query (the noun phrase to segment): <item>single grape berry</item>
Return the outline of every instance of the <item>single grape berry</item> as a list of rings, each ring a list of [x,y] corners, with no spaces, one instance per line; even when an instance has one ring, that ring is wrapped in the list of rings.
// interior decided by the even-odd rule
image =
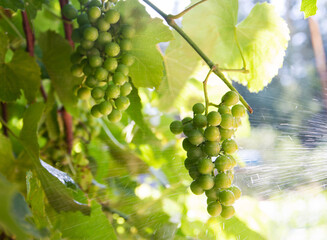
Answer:
[[[201,175],[197,180],[197,181],[203,190],[207,190],[211,189],[214,185],[215,184],[214,179],[211,175],[205,174],[207,175]]]
[[[218,141],[206,141],[203,147],[203,151],[209,156],[211,157],[215,156],[219,156],[218,155],[220,151],[220,146]]]
[[[220,172],[223,172],[228,170],[232,168],[232,163],[230,159],[230,158],[225,155],[221,155],[217,157],[215,161],[215,165],[216,169]]]
[[[115,10],[111,9],[105,13],[104,18],[108,23],[113,24],[117,23],[119,21],[120,17],[120,13]]]
[[[205,110],[205,108],[203,104],[201,103],[197,103],[193,105],[192,109],[195,115],[196,114],[202,114]]]
[[[235,199],[236,200],[237,200],[241,197],[242,193],[240,189],[236,186],[231,186],[228,190],[232,191],[234,195]]]
[[[92,6],[94,7],[90,7],[88,11],[88,16],[91,22],[95,22],[101,15],[101,9],[98,7],[96,6]]]
[[[128,76],[129,70],[129,69],[126,65],[122,64],[119,64],[116,70],[118,72],[120,72],[126,76]]]
[[[115,99],[119,97],[120,93],[120,88],[117,86],[113,84],[110,84],[107,88],[105,94],[107,100],[111,99]]]
[[[85,13],[81,13],[81,14],[77,16],[77,21],[80,27],[81,26],[86,25],[86,24],[90,24],[88,17],[89,16]]]
[[[178,120],[174,121],[170,124],[170,131],[174,134],[178,134],[182,133],[183,129],[183,125],[181,121],[176,121]]]
[[[197,130],[192,130],[189,134],[188,139],[190,143],[194,145],[198,145],[202,143],[204,141],[204,137],[202,133],[199,130],[195,129]]]
[[[126,25],[122,27],[121,32],[121,33],[124,38],[129,38],[127,39],[133,38],[135,34],[135,30],[132,26]]]
[[[77,94],[78,98],[84,100],[86,100],[90,98],[91,94],[91,93],[90,89],[85,87],[80,87],[82,88],[78,89]]]
[[[224,114],[231,114],[231,110],[228,106],[224,105],[223,105],[219,107],[218,111],[221,115]]]
[[[120,111],[124,111],[125,110],[129,107],[130,103],[130,102],[129,98],[128,98],[124,96],[119,96],[121,97],[118,97],[115,101],[116,108]]]
[[[127,96],[131,93],[132,89],[132,85],[128,82],[124,83],[120,88],[121,96]],[[182,127],[183,129],[183,124]]]
[[[219,193],[219,200],[221,204],[225,206],[229,206],[233,205],[235,201],[235,197],[232,191],[226,190],[224,190]]]
[[[236,160],[235,159],[232,155],[226,155],[231,161],[232,168],[234,168],[237,164]]]
[[[132,48],[132,44],[131,40],[127,39],[123,39],[122,41],[121,39],[120,46],[121,50],[124,51],[130,51]]]
[[[101,66],[103,61],[101,57],[99,56],[90,56],[88,59],[90,66],[94,68],[99,67]]]
[[[88,76],[85,81],[85,85],[86,85],[91,88],[93,88],[97,86],[98,82],[93,76]]]
[[[99,67],[95,70],[95,74],[94,75],[97,80],[102,81],[107,79],[108,75],[108,71],[105,69],[101,67]]]
[[[88,57],[93,56],[100,56],[100,53],[98,49],[96,48],[92,48],[87,51],[87,55]]]
[[[127,83],[128,79],[126,76],[119,72],[115,72],[113,76],[113,82],[117,85],[122,86],[126,81]]]
[[[101,6],[102,8],[102,4],[101,1],[97,0],[92,0],[88,3],[88,7],[90,8],[95,6],[100,8]]]
[[[193,124],[191,123],[193,122],[190,122],[183,125],[183,132],[186,136],[190,136],[189,135],[193,130],[195,130],[195,128]]]
[[[111,72],[114,72],[116,69],[118,65],[118,63],[116,59],[114,58],[108,58],[104,61],[103,66],[103,67],[107,70]]]
[[[218,128],[213,126],[210,126],[205,129],[204,134],[205,138],[209,141],[216,141],[220,139],[220,133]]]
[[[123,64],[127,66],[132,66],[134,63],[135,59],[133,55],[127,53],[123,55],[121,59],[122,64]]]
[[[97,25],[98,30],[104,32],[108,31],[110,27],[110,23],[109,23],[103,18],[102,18],[98,20]]]
[[[231,112],[232,110],[232,115],[235,117],[244,117],[246,113],[246,110],[244,106],[240,104],[235,105],[233,106]]]
[[[220,173],[215,176],[215,187],[218,188],[229,188],[231,186],[231,182],[232,182],[230,178],[227,173]]]
[[[207,207],[207,211],[211,216],[215,217],[220,215],[222,211],[222,207],[220,203],[216,202],[210,202]]]
[[[206,126],[207,124],[207,120],[206,116],[200,114],[196,114],[193,120],[193,122],[194,126],[198,128],[202,128]]]
[[[222,140],[228,139],[232,137],[234,133],[234,130],[233,129],[229,129],[219,128],[221,139]]]
[[[185,151],[187,151],[193,147],[195,146],[193,145],[189,142],[188,138],[185,138],[182,143],[182,146]]]
[[[109,57],[113,57],[117,56],[120,52],[120,47],[117,43],[113,42],[109,42],[111,43],[106,44],[105,48],[105,52]]]
[[[191,191],[196,195],[200,195],[203,194],[204,191],[200,184],[197,180],[196,180],[192,182],[190,186]]]
[[[94,27],[88,27],[84,30],[83,35],[84,39],[89,41],[93,41],[92,42],[96,40],[97,40],[97,39],[99,35],[98,30]]]
[[[192,146],[187,152],[187,157],[193,159],[198,159],[202,157],[203,155],[203,153],[200,147],[198,147]]]
[[[63,16],[70,20],[72,20],[76,18],[78,14],[78,12],[73,5],[69,4],[67,4],[63,6],[62,11]]]
[[[83,75],[83,69],[82,65],[78,64],[74,64],[73,66],[72,64],[71,71],[72,75],[76,77],[82,77]]]
[[[183,124],[186,124],[192,122],[193,119],[190,117],[185,117],[182,121]]]
[[[201,175],[198,171],[196,166],[192,167],[189,169],[189,174],[192,179],[196,179],[200,177]]]
[[[88,50],[92,48],[93,48],[94,44],[94,42],[93,41],[85,40],[85,39],[81,41],[81,45],[84,49]]]
[[[106,101],[103,101],[103,102],[99,104],[99,111],[102,113],[100,114],[107,115],[111,113],[113,108],[110,102]]]
[[[122,116],[122,114],[119,110],[115,109],[113,109],[111,113],[108,115],[108,118],[111,122],[115,123],[121,120]]]
[[[233,127],[233,116],[230,114],[222,114],[221,116],[222,120],[221,121],[220,126],[225,129],[229,129]]]
[[[93,88],[92,93],[91,91],[92,98],[96,100],[100,99],[104,97],[104,93],[105,94],[103,89],[99,87],[95,87],[97,88]]]
[[[98,118],[102,117],[102,115],[99,108],[99,105],[94,105],[91,109],[91,115],[96,118]]]
[[[189,170],[193,167],[197,167],[196,166],[198,162],[199,161],[197,161],[194,159],[186,158],[184,161],[184,165],[187,170]]]
[[[100,32],[97,40],[96,43],[100,45],[102,50],[103,46],[112,41],[112,35],[108,32]]]
[[[221,122],[221,116],[219,112],[211,111],[213,112],[210,112],[207,116],[207,121],[210,126],[218,126]]]
[[[235,141],[231,139],[227,139],[223,141],[222,146],[223,149],[225,153],[229,154],[233,154],[236,150],[237,152],[238,147]]]
[[[226,219],[230,219],[235,214],[235,210],[233,206],[222,206],[221,217],[222,217]]]
[[[212,159],[206,158],[201,159],[198,163],[198,171],[202,174],[207,174],[211,173],[214,167],[214,165],[211,160]]]
[[[226,93],[225,94],[222,98],[222,100],[221,100],[224,105],[230,106],[234,105],[239,101],[239,97],[238,93],[237,93],[234,91],[230,91]]]
[[[214,200],[218,199],[218,193],[217,189],[213,188],[209,190],[207,190],[205,191],[205,195],[209,198]]]
[[[239,128],[237,127],[241,126],[242,122],[241,123],[241,118],[237,117],[234,117],[233,122],[233,128]]]

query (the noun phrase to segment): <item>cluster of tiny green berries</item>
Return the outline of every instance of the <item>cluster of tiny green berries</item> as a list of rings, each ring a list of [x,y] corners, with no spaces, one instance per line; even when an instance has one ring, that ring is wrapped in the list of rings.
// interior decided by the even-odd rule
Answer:
[[[234,177],[233,168],[237,165],[236,161],[232,155],[238,150],[238,146],[233,139],[234,133],[241,123],[241,118],[245,116],[246,110],[243,105],[239,104],[239,95],[233,91],[229,91],[224,95],[217,111],[212,111],[205,115],[205,106],[201,103],[196,103],[193,107],[194,118],[187,117],[180,121],[173,121],[170,126],[171,133],[178,134],[184,133],[186,137],[183,141],[183,147],[187,154],[184,164],[193,180],[190,186],[191,191],[196,195],[200,195],[204,193],[207,197],[207,211],[212,216],[221,216],[226,219],[231,218],[235,212],[233,205],[235,201],[241,197],[241,190],[236,186],[232,185]]]
[[[73,30],[72,37],[73,41],[79,44],[71,57],[72,65],[71,71],[74,76],[79,77],[84,77],[83,84],[76,89],[78,98],[84,100],[88,100],[92,97],[95,102],[91,109],[92,116],[98,118],[106,115],[111,122],[119,122],[122,116],[122,111],[126,110],[130,105],[130,101],[127,96],[131,93],[132,89],[129,76],[129,68],[134,62],[134,57],[129,53],[132,48],[131,40],[135,33],[135,29],[129,25],[123,24],[120,18],[120,13],[112,8],[116,1],[112,0],[103,4],[97,0],[79,0],[82,8],[79,12],[70,4],[65,5],[62,12],[65,17],[71,20],[77,18],[77,22],[79,27]]]

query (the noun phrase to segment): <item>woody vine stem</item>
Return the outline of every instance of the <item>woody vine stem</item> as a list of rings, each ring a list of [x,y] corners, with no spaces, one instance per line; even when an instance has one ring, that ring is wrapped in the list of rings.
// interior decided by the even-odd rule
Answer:
[[[196,4],[187,9],[180,14],[176,15],[168,15],[161,10],[155,5],[148,0],[143,0],[143,1],[163,17],[167,24],[177,31],[188,43],[199,55],[206,63],[212,71],[214,73],[233,91],[237,92],[239,96],[239,98],[242,104],[246,107],[249,112],[249,113],[253,113],[253,109],[250,106],[245,100],[238,92],[235,88],[228,80],[224,75],[222,71],[223,71],[223,69],[219,69],[214,62],[210,60],[206,54],[201,50],[185,32],[178,26],[174,20],[176,16],[180,17],[188,11],[198,4]],[[248,72],[243,66],[243,69],[236,69],[234,70],[230,69],[226,69],[226,71],[234,71],[246,73]],[[200,1],[199,3],[206,2],[204,1]],[[205,80],[204,85],[205,87],[207,80],[206,82]]]

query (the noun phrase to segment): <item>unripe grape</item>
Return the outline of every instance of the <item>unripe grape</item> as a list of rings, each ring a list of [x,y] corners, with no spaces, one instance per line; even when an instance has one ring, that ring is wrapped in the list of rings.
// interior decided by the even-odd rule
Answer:
[[[224,105],[223,105],[218,108],[218,112],[222,115],[223,114],[231,114],[231,110],[228,106]]]
[[[110,23],[109,23],[103,18],[102,18],[98,20],[97,25],[99,31],[104,32],[108,31],[110,27]]]
[[[76,77],[82,77],[83,75],[83,69],[82,65],[78,64],[74,64],[73,66],[72,64],[71,71],[72,75]]]
[[[88,11],[88,16],[91,22],[95,22],[95,20],[97,20],[101,15],[101,9],[99,7],[95,6],[91,7],[90,7]]]
[[[107,79],[108,75],[108,71],[105,69],[101,67],[99,67],[95,70],[95,74],[94,75],[97,80],[102,81]]]
[[[224,190],[219,193],[219,200],[221,204],[225,206],[229,206],[233,205],[235,201],[235,197],[232,191],[226,190]]]
[[[118,63],[116,59],[114,58],[107,58],[104,62],[103,67],[108,70],[108,71],[113,72],[115,71],[118,65]]]
[[[182,146],[185,151],[187,151],[191,148],[195,146],[193,145],[189,142],[188,138],[185,138],[182,143]]]
[[[193,105],[192,109],[195,115],[196,114],[202,114],[205,110],[205,108],[203,104],[201,103],[197,103]]]
[[[218,190],[214,188],[213,188],[209,190],[207,190],[205,191],[205,195],[209,198],[213,200],[214,200],[218,199]]]
[[[230,114],[222,114],[221,116],[222,120],[221,121],[220,126],[225,129],[229,129],[233,127],[233,116]]]
[[[202,174],[207,174],[211,173],[214,167],[214,165],[211,160],[212,159],[206,158],[201,159],[198,163],[198,171]]]
[[[220,151],[220,146],[218,141],[206,141],[203,147],[203,149],[206,154],[211,157],[215,156],[219,156],[218,155]]]
[[[229,188],[231,186],[231,182],[232,182],[230,177],[229,177],[227,173],[220,173],[215,176],[215,187],[218,188]]]
[[[199,114],[195,115],[195,116],[193,120],[193,125],[198,128],[202,128],[206,126],[207,124],[207,120],[206,116]]]
[[[120,89],[121,95],[122,96],[127,96],[131,93],[132,89],[132,85],[128,82],[127,82],[123,84]],[[183,124],[182,127],[183,129]]]
[[[117,85],[122,86],[126,81],[127,83],[128,79],[126,76],[119,72],[115,72],[113,76],[113,82]]]
[[[98,49],[96,48],[91,48],[91,49],[87,51],[87,55],[88,57],[93,56],[100,56],[100,53]]]
[[[72,33],[71,37],[74,42],[77,43],[81,42],[82,38],[82,35],[79,29],[74,29],[72,32]]]
[[[242,193],[240,189],[236,186],[231,186],[228,190],[232,191],[234,195],[235,199],[236,200],[237,200],[241,197]]]
[[[91,109],[91,115],[96,118],[98,118],[102,117],[102,115],[99,108],[99,105],[94,105]]]
[[[204,137],[202,133],[198,130],[191,130],[193,131],[189,133],[188,139],[190,143],[194,145],[198,145],[202,143],[204,141]]]
[[[226,170],[226,173],[231,180],[232,183],[234,179],[234,174],[232,170],[228,170],[227,172]]]
[[[182,121],[183,124],[186,124],[192,122],[193,119],[190,117],[185,117]]]
[[[89,76],[86,78],[85,85],[86,85],[91,88],[93,88],[97,86],[98,82],[93,76]]]
[[[117,56],[120,52],[120,47],[117,43],[113,42],[109,42],[111,43],[106,44],[105,48],[105,52],[109,57],[113,57]]]
[[[103,89],[99,87],[97,87],[93,89],[91,93],[92,98],[96,100],[100,99],[104,97],[104,93],[105,94]]]
[[[127,53],[123,55],[121,59],[122,64],[123,64],[127,66],[132,66],[134,63],[135,59],[133,55]]]
[[[91,49],[94,45],[94,42],[86,40],[82,40],[80,46],[81,46],[85,49],[87,50]]]
[[[118,97],[115,101],[115,104],[117,108],[119,111],[123,111],[127,109],[129,107],[130,103],[130,102],[129,98],[128,98],[124,96],[122,96]]]
[[[82,88],[78,89],[77,94],[78,98],[84,100],[86,100],[90,98],[91,94],[91,93],[90,89],[85,87],[80,87]]]
[[[81,47],[83,46],[78,46],[76,50],[76,52],[77,52],[82,55],[86,55],[87,50],[86,52],[86,50]]]
[[[237,92],[233,91],[228,91],[222,98],[222,100],[221,100],[224,105],[231,106],[236,104],[239,100],[239,96]]]
[[[200,184],[197,180],[196,180],[192,182],[190,186],[191,191],[196,195],[200,195],[203,194],[204,191]]]
[[[86,64],[83,69],[83,73],[87,76],[91,76],[89,75],[93,74],[94,70],[94,68],[93,68],[88,64]]]
[[[99,56],[91,56],[88,58],[90,66],[94,68],[102,66],[102,62],[103,62],[102,58]]]
[[[77,21],[80,27],[81,26],[86,25],[86,24],[90,24],[88,17],[89,16],[85,13],[81,13],[81,14],[77,16]]]
[[[120,13],[115,10],[111,9],[105,13],[104,18],[108,23],[113,24],[117,23],[119,21],[120,17]]]
[[[202,157],[203,155],[203,153],[200,147],[194,147],[194,146],[188,150],[187,153],[187,157],[193,159],[198,159]]]
[[[122,116],[122,114],[119,110],[115,109],[113,109],[111,113],[108,115],[108,118],[111,122],[115,123],[121,120]]]
[[[120,45],[120,49],[123,51],[130,51],[132,48],[132,44],[131,40],[127,39],[123,39],[122,41],[121,39]]]
[[[174,134],[178,134],[182,133],[183,129],[183,125],[181,121],[178,121],[177,120],[173,121],[170,125],[170,131]]]
[[[120,72],[126,76],[128,76],[129,70],[129,69],[126,65],[122,64],[119,64],[116,70],[118,72]]]
[[[212,188],[214,185],[214,179],[211,175],[205,174],[207,175],[201,175],[197,180],[197,181],[202,189],[204,190],[208,190]]]
[[[84,30],[83,35],[84,39],[90,41],[96,41],[98,37],[99,36],[98,31],[95,27],[88,27]]]
[[[222,146],[223,149],[225,153],[229,154],[233,154],[236,150],[237,152],[238,147],[235,141],[231,139],[227,139],[223,141]]]
[[[100,114],[107,115],[111,113],[113,108],[110,102],[106,101],[104,101],[100,103],[99,106],[99,111],[102,113]]]
[[[211,216],[215,217],[220,215],[222,211],[222,207],[220,203],[216,202],[210,202],[207,207],[207,211]]]
[[[232,115],[235,117],[244,117],[246,113],[246,110],[244,106],[240,104],[235,105],[233,106],[231,112],[232,110]]]
[[[233,206],[222,206],[222,211],[220,215],[222,215],[220,216],[226,219],[230,219],[235,214],[235,210]]]
[[[230,159],[225,155],[220,155],[220,156],[216,158],[215,162],[215,166],[219,172],[223,172],[228,170],[232,168],[232,163]]]
[[[189,173],[189,174],[192,179],[196,179],[200,177],[201,175],[198,171],[196,166],[192,166],[191,168],[190,166]]]
[[[133,38],[135,34],[135,30],[132,26],[126,25],[122,27],[121,32],[121,33],[124,38],[129,38],[127,39]]]
[[[113,84],[110,84],[106,90],[105,95],[106,95],[106,99],[108,100],[111,99],[115,99],[119,97],[120,93],[120,88],[117,86]]]
[[[189,122],[189,123],[184,124],[183,128],[183,132],[186,136],[190,136],[189,135],[193,130],[195,130],[195,128],[193,124],[191,123],[193,122]]]
[[[241,118],[237,117],[234,117],[233,122],[233,128],[239,128],[237,127],[241,126],[242,122],[241,123]]]
[[[218,128],[213,126],[210,126],[205,129],[204,134],[205,138],[209,141],[216,141],[220,139],[220,133]]]
[[[186,158],[184,161],[184,165],[187,170],[189,170],[193,167],[197,167],[196,166],[198,162],[199,161],[197,161],[194,159]]]
[[[210,112],[207,116],[207,121],[210,126],[218,126],[221,122],[221,116],[219,112],[211,111],[213,112]]]
[[[62,11],[63,16],[70,20],[75,19],[77,17],[78,13],[78,12],[73,5],[69,4],[67,4],[63,6]]]
[[[112,40],[112,35],[108,32],[100,32],[96,43],[97,43],[101,45],[105,45],[111,42]]]
[[[98,0],[92,0],[88,3],[88,7],[90,8],[95,6],[100,8],[101,6],[102,8],[102,3]]]
[[[236,160],[235,159],[232,155],[226,155],[231,161],[231,163],[232,167],[230,168],[234,168],[237,164]]]
[[[234,130],[233,129],[229,129],[219,128],[221,139],[222,140],[228,139],[232,137],[234,133]]]

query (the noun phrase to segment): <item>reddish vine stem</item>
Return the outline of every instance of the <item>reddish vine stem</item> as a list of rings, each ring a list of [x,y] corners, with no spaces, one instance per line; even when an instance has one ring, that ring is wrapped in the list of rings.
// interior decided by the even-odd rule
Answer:
[[[7,104],[2,102],[1,103],[1,110],[2,118],[5,123],[7,123],[8,119],[7,110]],[[6,126],[2,125],[3,129],[3,134],[8,137],[8,130]]]
[[[71,115],[66,111],[64,107],[63,106],[61,110],[62,118],[64,123],[65,131],[65,135],[67,147],[67,152],[70,156],[72,150],[73,142],[73,120]],[[70,21],[63,16],[62,17],[65,21],[62,23],[64,24],[65,36],[66,40],[70,43],[71,47],[74,48],[74,43],[71,36],[72,36],[73,27],[71,23],[68,22]],[[59,0],[61,9],[67,4],[68,4],[68,0]]]

